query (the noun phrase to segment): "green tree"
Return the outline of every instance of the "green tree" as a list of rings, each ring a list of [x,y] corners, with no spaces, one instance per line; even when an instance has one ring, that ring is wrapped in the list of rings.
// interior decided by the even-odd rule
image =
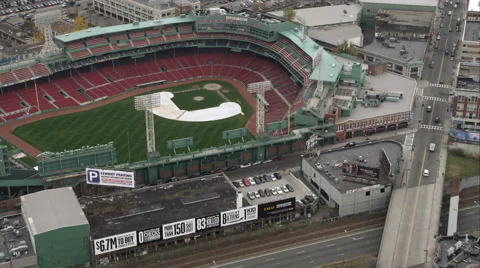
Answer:
[[[341,53],[348,54],[354,56],[358,55],[357,54],[357,51],[353,43],[351,43],[345,40],[341,44],[337,45],[337,47],[333,49],[333,52],[340,54]]]
[[[89,27],[88,20],[87,20],[80,16],[77,16],[74,21],[75,28],[74,31],[78,31],[82,30],[90,28]]]
[[[293,21],[295,19],[296,15],[296,14],[295,10],[291,7],[288,7],[283,10],[283,18],[289,21]]]

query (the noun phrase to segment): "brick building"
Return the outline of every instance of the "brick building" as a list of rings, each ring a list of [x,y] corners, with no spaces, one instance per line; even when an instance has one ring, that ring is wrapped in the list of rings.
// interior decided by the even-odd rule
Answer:
[[[457,89],[454,97],[452,103],[452,122],[456,128],[466,129],[476,131],[480,131],[480,92],[477,90],[467,90]]]

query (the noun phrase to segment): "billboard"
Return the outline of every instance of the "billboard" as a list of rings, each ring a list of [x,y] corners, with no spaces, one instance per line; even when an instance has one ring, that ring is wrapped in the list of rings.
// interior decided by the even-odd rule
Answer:
[[[257,204],[253,206],[245,207],[228,211],[224,212],[221,212],[221,227],[223,227],[241,223],[258,219],[258,209]]]
[[[137,246],[137,233],[135,231],[112,236],[94,240],[94,250],[95,256],[106,253],[133,247]]]
[[[129,172],[109,170],[94,169],[86,168],[86,176],[87,184],[108,186],[127,187],[131,188],[135,188],[135,183],[134,172]]]
[[[163,238],[164,240],[173,238],[181,236],[195,233],[196,230],[195,225],[195,219],[193,218],[191,219],[185,220],[163,225],[162,230]]]
[[[295,209],[295,204],[296,200],[294,196],[293,198],[290,198],[258,205],[258,217],[261,218],[267,217],[281,213],[292,211]]]
[[[203,231],[215,228],[219,228],[220,226],[220,214],[216,214],[208,216],[196,218],[195,220],[196,224],[196,232]]]
[[[342,166],[342,172],[348,174],[377,179],[379,178],[379,169],[377,168],[369,167],[358,165],[354,163],[343,163]]]
[[[469,143],[473,143],[480,144],[480,133],[474,132],[465,131],[458,129],[450,129],[449,134],[449,136],[455,139],[460,142]]]
[[[137,232],[137,240],[139,245],[150,242],[160,240],[162,239],[162,227],[154,227],[156,228],[147,229],[140,231]]]

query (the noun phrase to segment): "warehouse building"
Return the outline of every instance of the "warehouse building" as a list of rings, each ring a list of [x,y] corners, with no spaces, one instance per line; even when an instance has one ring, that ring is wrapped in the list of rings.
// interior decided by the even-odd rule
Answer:
[[[87,220],[72,188],[68,187],[42,191],[27,195],[21,197],[21,205],[23,220],[26,224],[27,228],[33,248],[31,251],[35,253],[40,267],[71,267],[90,263],[91,256],[90,239],[90,228]],[[27,266],[16,266],[19,267],[29,267]]]
[[[409,11],[430,12],[435,13],[437,10],[438,0],[359,0],[362,7],[362,23],[369,25],[375,25],[375,18],[379,10],[398,10]]]
[[[320,198],[324,199],[329,206],[336,211],[337,216],[341,217],[379,209],[386,208],[391,194],[393,177],[398,171],[398,163],[401,158],[402,146],[393,142],[381,142],[376,144],[370,145],[357,146],[352,149],[342,149],[332,152],[322,153],[318,156],[303,158],[301,167],[302,173],[305,178],[317,192]]]

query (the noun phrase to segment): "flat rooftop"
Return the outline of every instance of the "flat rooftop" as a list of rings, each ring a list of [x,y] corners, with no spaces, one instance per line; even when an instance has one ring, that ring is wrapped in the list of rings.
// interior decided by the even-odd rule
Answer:
[[[319,7],[300,9],[294,9],[297,15],[301,14],[304,17],[306,25],[310,27],[325,26],[329,25],[355,23],[357,22],[357,16],[361,9],[361,5],[335,5],[333,6],[329,6]],[[279,17],[283,17],[283,10],[275,11],[268,13]],[[345,15],[344,11],[348,12]]]
[[[423,62],[424,57],[427,46],[427,42],[421,41],[413,41],[397,39],[397,42],[390,42],[388,38],[380,41],[375,38],[371,43],[367,44],[359,50],[373,54],[396,60],[402,62]],[[383,43],[388,43],[395,46],[394,48],[389,48],[383,45]],[[400,54],[400,51],[404,46],[407,52],[407,53],[403,55]]]
[[[384,10],[377,12],[376,21],[385,21],[391,24],[396,24],[418,26],[430,26],[431,21],[434,15],[434,12],[415,11],[403,10]]]
[[[425,6],[436,7],[439,1],[435,0],[360,0],[360,3],[379,4],[403,5],[406,6]]]
[[[468,11],[473,11],[480,12],[480,0],[470,0],[469,3],[468,7]]]
[[[308,29],[308,36],[313,39],[336,46],[336,45],[340,44],[346,40],[348,40],[357,46],[362,47],[363,45],[362,39],[363,34],[361,28],[355,24],[350,25],[332,26],[318,28],[314,28]]]
[[[307,160],[314,168],[316,163],[321,163],[325,170],[327,170],[335,176],[339,181],[333,185],[342,193],[352,190],[372,186],[362,183],[358,183],[347,179],[348,177],[342,174],[341,164],[345,161],[352,163],[357,163],[365,166],[378,168],[380,167],[379,156],[380,150],[384,149],[389,159],[393,166],[391,170],[396,170],[397,166],[397,160],[401,155],[402,151],[402,147],[398,144],[394,142],[379,142],[381,143],[354,147],[349,149],[345,149],[333,152],[324,152],[318,157],[313,157]],[[378,184],[387,184],[391,183],[387,174],[381,171],[380,176],[378,180]],[[362,156],[366,161],[366,163],[359,163],[357,160],[358,156]],[[325,177],[326,181],[332,182],[331,180]],[[321,172],[320,176],[324,176]]]
[[[121,193],[92,198],[82,197],[80,202],[85,206],[84,210],[91,227],[92,238],[96,239],[122,233],[156,227],[165,224],[197,217],[209,215],[236,208],[236,190],[228,179],[223,174],[215,174],[209,176],[192,179],[129,191]]]
[[[463,37],[463,41],[467,41],[480,42],[480,21],[466,21],[464,33]]]
[[[480,263],[480,257],[478,254],[478,248],[480,245],[477,240],[477,237],[470,236],[469,234],[467,242],[465,235],[456,238],[448,236],[441,238],[438,245],[439,249],[436,251],[439,253],[439,257],[436,262],[436,264],[442,267],[449,267],[449,265],[459,268],[472,268],[477,267]],[[461,248],[456,253],[454,256],[447,257],[448,253],[447,250],[452,247],[454,247],[457,242],[461,242],[462,244]],[[454,262],[455,259],[458,262]],[[446,257],[443,258],[444,254]],[[472,254],[467,254],[471,252]]]
[[[341,117],[338,122],[341,123],[351,120],[353,121],[371,118],[401,112],[410,111],[411,104],[413,100],[416,84],[414,80],[406,77],[386,72],[377,76],[366,76],[365,83],[361,90],[362,91],[368,90],[382,92],[384,91],[402,93],[404,97],[397,102],[391,102],[387,101],[383,102],[377,107],[365,107],[361,105],[357,105],[357,107],[353,109],[352,115],[348,117]]]
[[[29,233],[22,216],[17,214],[18,215],[10,215],[0,215],[0,218],[8,220],[2,220],[2,228],[2,232],[0,232],[0,252],[4,253],[5,257],[9,257],[13,261],[26,258],[35,256],[35,252],[33,246]],[[20,258],[15,257],[10,254],[10,249],[18,246],[24,243],[28,248],[28,250],[20,252],[22,253]],[[18,237],[13,231],[13,228],[19,231]],[[34,264],[36,264],[36,256],[30,261],[34,261]],[[6,228],[12,229],[9,231],[3,231]],[[6,260],[0,260],[0,266],[2,263]]]

